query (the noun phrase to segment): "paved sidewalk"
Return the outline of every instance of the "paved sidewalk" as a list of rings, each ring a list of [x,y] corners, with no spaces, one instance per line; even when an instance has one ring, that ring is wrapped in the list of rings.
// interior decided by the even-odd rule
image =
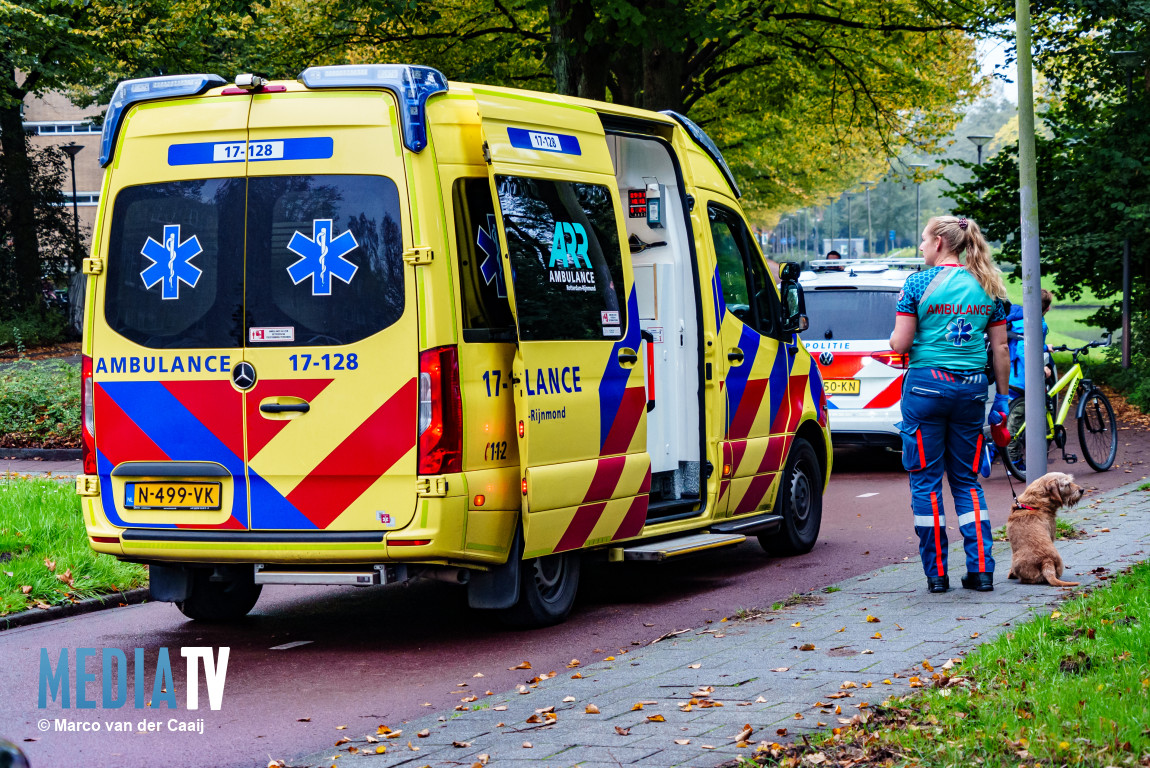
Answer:
[[[49,474],[56,477],[65,476],[74,476],[82,473],[82,462],[77,460],[63,461],[58,461],[18,459],[6,459],[0,458],[0,478],[9,474],[39,477]],[[0,457],[4,450],[0,447]]]
[[[1043,585],[1021,585],[1005,579],[1010,559],[1007,542],[995,542],[999,580],[993,593],[977,593],[957,588],[944,595],[928,595],[917,559],[839,583],[837,591],[816,593],[817,604],[800,605],[756,619],[719,621],[651,645],[559,670],[552,678],[531,682],[551,670],[524,671],[524,686],[487,696],[482,679],[462,680],[458,711],[436,713],[405,723],[380,723],[403,733],[394,739],[334,729],[331,741],[352,740],[305,758],[286,759],[287,766],[331,766],[336,755],[338,767],[471,766],[488,756],[491,765],[588,766],[715,766],[752,750],[735,746],[735,737],[746,723],[755,729],[749,741],[791,739],[802,733],[837,725],[867,705],[910,690],[910,678],[925,659],[938,667],[1029,618],[1063,597],[1062,591]],[[1086,539],[1058,542],[1067,567],[1064,577],[1088,585],[1150,555],[1150,494],[1130,484],[1064,516],[1090,534]],[[958,545],[949,552],[955,585],[965,569]],[[856,682],[858,688],[841,689],[845,681]],[[599,709],[597,715],[585,712],[589,704]],[[694,695],[700,703],[682,708]],[[508,658],[508,667],[524,660]]]

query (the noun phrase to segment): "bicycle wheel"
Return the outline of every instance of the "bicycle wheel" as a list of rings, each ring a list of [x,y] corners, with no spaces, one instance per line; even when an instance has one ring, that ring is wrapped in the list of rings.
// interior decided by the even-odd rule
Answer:
[[[1022,432],[1022,428],[1025,424],[1025,408],[1024,397],[1020,396],[1013,400],[1008,411],[1007,420],[1007,430],[1012,437],[1010,441],[1005,448],[1000,451],[1005,468],[1014,478],[1025,483],[1026,478],[1025,469],[1025,433]]]
[[[1083,392],[1079,405],[1078,432],[1081,447],[1086,461],[1096,471],[1106,471],[1111,468],[1116,457],[1117,447],[1116,421],[1112,407],[1106,395],[1096,388]]]

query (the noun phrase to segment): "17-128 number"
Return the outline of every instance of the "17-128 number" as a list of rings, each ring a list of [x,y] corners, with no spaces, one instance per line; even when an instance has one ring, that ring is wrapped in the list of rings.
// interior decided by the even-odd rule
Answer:
[[[309,354],[294,354],[289,357],[293,371],[306,371],[310,369],[321,369],[330,371],[349,370],[356,370],[358,366],[357,353],[350,353],[346,355],[339,353],[316,356]]]

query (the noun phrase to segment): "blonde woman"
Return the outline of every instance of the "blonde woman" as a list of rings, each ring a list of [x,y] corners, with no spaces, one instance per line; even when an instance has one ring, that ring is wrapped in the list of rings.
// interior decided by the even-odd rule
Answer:
[[[976,478],[983,446],[983,422],[987,392],[985,331],[989,337],[997,390],[989,418],[992,423],[1000,423],[1008,408],[1009,357],[1006,328],[1005,289],[977,223],[962,217],[940,216],[928,220],[919,246],[928,268],[909,276],[898,299],[895,328],[889,341],[894,352],[910,352],[910,365],[903,382],[901,430],[904,466],[909,473],[915,529],[920,541],[920,553],[930,593],[948,591],[947,538],[941,480],[945,469],[965,546],[967,573],[962,579],[964,589],[993,591],[992,535],[983,492]]]

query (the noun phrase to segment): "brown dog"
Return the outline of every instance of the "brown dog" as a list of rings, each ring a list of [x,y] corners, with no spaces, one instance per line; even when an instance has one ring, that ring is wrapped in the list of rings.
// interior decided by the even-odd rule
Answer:
[[[1052,471],[1029,485],[1015,503],[1007,519],[1006,532],[1012,548],[1012,561],[1008,578],[1017,578],[1023,583],[1045,583],[1058,587],[1078,586],[1078,582],[1062,581],[1063,561],[1054,544],[1056,533],[1056,514],[1059,508],[1075,506],[1083,494],[1083,489],[1075,483],[1072,475]]]

